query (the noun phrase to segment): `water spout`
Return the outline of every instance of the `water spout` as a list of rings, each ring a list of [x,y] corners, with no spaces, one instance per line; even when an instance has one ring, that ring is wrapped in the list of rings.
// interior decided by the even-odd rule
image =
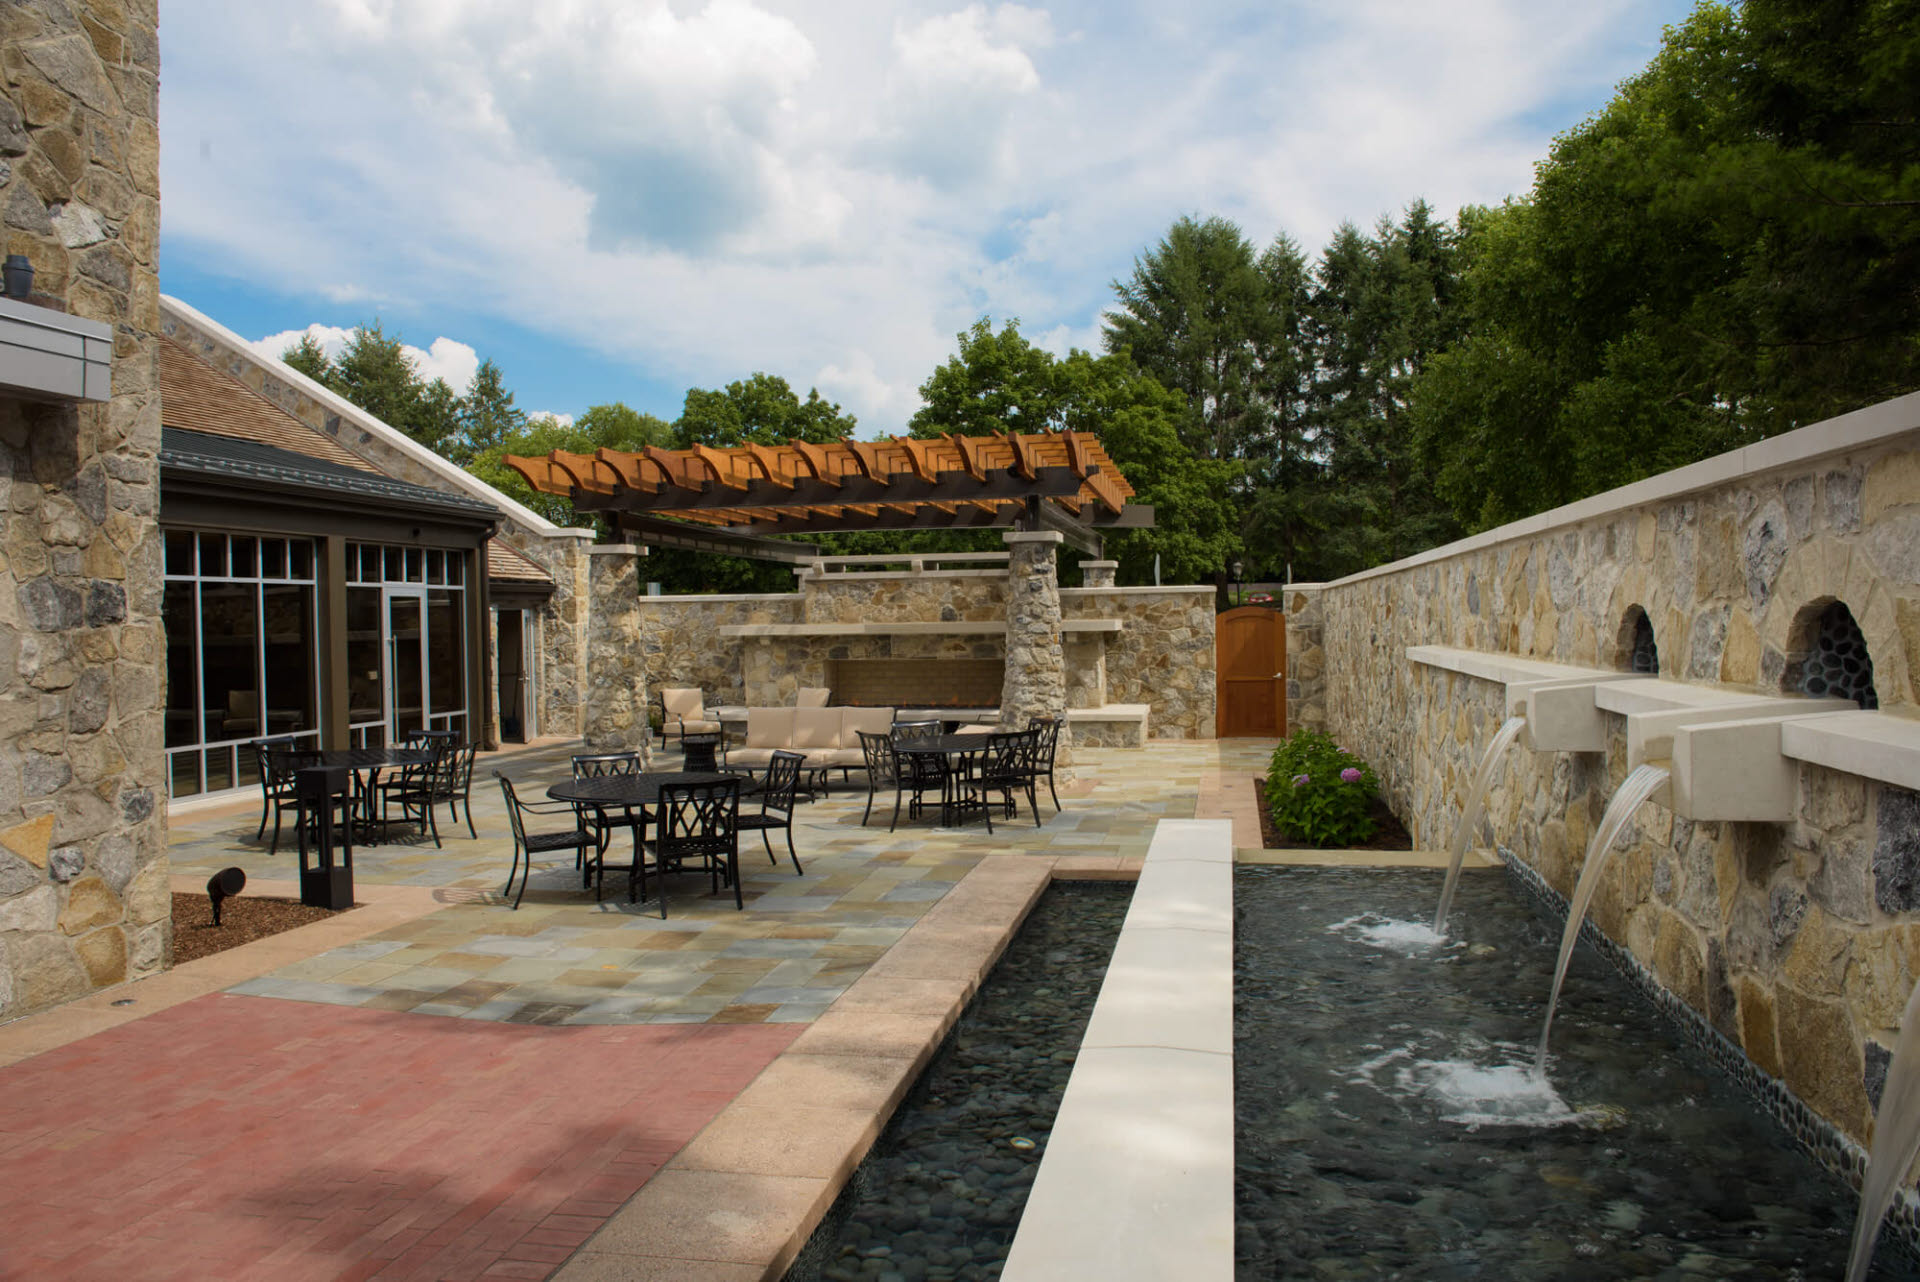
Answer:
[[[1570,904],[1553,979],[1549,1002],[1535,1057],[1535,1072],[1544,1073],[1549,1036],[1558,998],[1580,928],[1602,872],[1611,855],[1615,841],[1640,806],[1668,780],[1670,771],[1664,766],[1644,764],[1630,772],[1609,803],[1587,849],[1585,860]]]
[[[1454,832],[1450,848],[1450,862],[1433,924],[1435,935],[1443,935],[1447,916],[1454,896],[1472,829],[1480,817],[1495,769],[1509,747],[1527,723],[1524,717],[1516,716],[1507,719],[1495,734],[1475,771],[1459,822]]]
[[[1881,1097],[1861,1191],[1861,1197],[1846,1277],[1847,1282],[1859,1282],[1867,1276],[1879,1227],[1920,1150],[1920,985],[1916,985],[1905,1007]]]

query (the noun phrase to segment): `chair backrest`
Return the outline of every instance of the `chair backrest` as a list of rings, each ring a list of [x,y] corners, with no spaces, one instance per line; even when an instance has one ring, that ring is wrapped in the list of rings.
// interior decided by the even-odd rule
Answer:
[[[477,745],[469,742],[452,754],[453,762],[450,777],[452,792],[464,798],[470,793],[471,779],[477,753]]]
[[[988,775],[1025,777],[1037,769],[1041,732],[1037,727],[1022,731],[1000,731],[989,734],[984,770]]]
[[[663,688],[660,692],[663,710],[668,720],[705,720],[703,693],[699,688]]]
[[[637,775],[643,773],[643,767],[638,753],[583,754],[572,756],[572,771],[574,779],[606,777],[622,775]]]
[[[938,721],[908,721],[894,723],[892,727],[892,737],[897,744],[919,742],[938,737],[942,732],[942,723]]]
[[[497,769],[493,775],[500,782],[513,836],[517,846],[522,848],[526,847],[526,835],[522,815],[522,803],[519,802],[511,781]]]
[[[887,733],[875,733],[862,730],[856,732],[862,749],[869,780],[876,784],[890,781],[894,776],[895,762],[892,739]]]
[[[761,790],[762,813],[778,812],[789,817],[795,806],[801,769],[805,759],[802,754],[777,750],[772,755]]]
[[[291,786],[295,779],[295,772],[310,760],[317,758],[317,752],[300,747],[297,740],[290,738],[256,741],[252,746],[256,749],[259,774],[263,787],[271,789]]]
[[[823,687],[800,687],[796,693],[795,706],[799,708],[819,708],[829,706],[831,688]]]
[[[691,855],[703,857],[737,851],[737,824],[740,781],[736,776],[717,781],[666,784],[662,787],[656,818],[655,848],[662,862]]]
[[[797,709],[784,707],[755,707],[748,710],[746,747],[751,748],[786,748],[792,746]]]
[[[1050,771],[1053,766],[1060,726],[1058,719],[1048,716],[1037,716],[1030,719],[1028,728],[1037,732],[1036,765],[1044,771]]]

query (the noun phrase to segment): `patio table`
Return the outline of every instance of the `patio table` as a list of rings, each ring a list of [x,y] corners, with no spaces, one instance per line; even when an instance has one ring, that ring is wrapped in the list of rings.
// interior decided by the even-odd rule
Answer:
[[[975,758],[989,747],[991,735],[983,733],[944,733],[939,735],[922,737],[903,742],[896,740],[893,746],[896,756],[907,757],[939,758],[942,763],[942,791],[940,823],[944,826],[952,826],[976,808],[992,823],[985,809],[990,803],[984,798],[974,797],[971,788]]]
[[[355,809],[362,811],[360,826],[364,844],[376,844],[373,803],[378,793],[379,777],[382,770],[394,767],[404,768],[429,764],[435,759],[431,749],[404,747],[364,748],[330,749],[302,754],[308,764],[347,769],[353,773],[357,800]]]

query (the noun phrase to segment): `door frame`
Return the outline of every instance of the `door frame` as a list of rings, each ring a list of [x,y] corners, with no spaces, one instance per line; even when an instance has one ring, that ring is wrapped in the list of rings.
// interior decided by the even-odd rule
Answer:
[[[400,708],[397,702],[398,644],[392,625],[393,602],[397,598],[407,598],[416,601],[419,621],[418,644],[418,661],[420,676],[420,729],[430,727],[431,677],[428,648],[427,605],[427,587],[423,584],[382,584],[381,609],[382,659],[384,666],[383,697],[386,737],[389,744],[402,742],[396,718]]]

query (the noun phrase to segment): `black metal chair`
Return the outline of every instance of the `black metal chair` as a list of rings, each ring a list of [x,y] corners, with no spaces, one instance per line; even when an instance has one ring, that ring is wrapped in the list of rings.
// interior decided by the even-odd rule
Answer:
[[[897,763],[891,735],[857,731],[864,757],[868,789],[866,808],[862,820],[863,827],[869,820],[874,797],[880,789],[891,786],[898,790]]]
[[[805,875],[793,844],[792,823],[804,755],[776,749],[771,757],[760,792],[761,809],[758,813],[743,813],[738,816],[738,827],[743,830],[757,830],[761,832],[771,862],[777,864],[777,857],[772,850],[769,833],[775,829],[784,831],[791,859],[798,875]]]
[[[1061,808],[1054,782],[1054,764],[1060,728],[1059,719],[1047,716],[1030,717],[1028,729],[1040,731],[1035,757],[1035,778],[1045,777],[1057,813]]]
[[[516,910],[525,891],[534,855],[569,849],[576,852],[576,868],[585,864],[587,846],[593,842],[593,835],[578,823],[578,815],[571,803],[553,803],[549,805],[520,802],[511,783],[499,770],[493,775],[500,783],[508,812],[514,843],[514,860],[503,895],[512,891],[514,872],[521,873],[521,889],[511,905]],[[524,816],[528,814],[540,815],[566,814],[575,817],[576,826],[573,830],[531,834],[526,830]]]
[[[896,828],[902,794],[910,794],[908,813],[909,820],[919,818],[923,812],[925,794],[934,792],[944,796],[949,783],[946,757],[936,753],[912,751],[915,746],[939,738],[944,727],[937,721],[896,722],[892,728],[892,745],[895,762],[896,793],[895,808],[889,831]]]
[[[595,837],[595,856],[583,866],[583,884],[596,884],[596,899],[606,870],[605,858],[614,826],[624,826],[632,833],[637,860],[645,824],[645,812],[631,807],[624,808],[618,816],[610,815],[606,808],[578,805],[581,822],[593,832]],[[579,779],[644,774],[643,764],[637,751],[595,754],[578,754],[571,757],[572,778]],[[631,865],[614,865],[614,871],[632,871]]]
[[[423,832],[430,833],[437,849],[442,846],[437,830],[436,806],[452,792],[454,771],[457,767],[457,750],[450,741],[433,732],[424,732],[424,737],[411,740],[411,744],[429,752],[429,760],[419,764],[404,766],[398,778],[382,781],[379,786],[380,824],[387,825],[389,806],[398,804],[402,812],[402,822],[419,822]]]
[[[736,776],[715,782],[663,784],[653,826],[654,838],[646,847],[661,878],[660,915],[665,919],[665,875],[704,868],[710,875],[713,894],[719,892],[723,876],[733,889],[737,910],[744,907],[738,868],[738,807],[740,780]],[[645,900],[646,860],[636,857],[628,889],[632,903],[636,884],[640,900]]]
[[[1041,728],[1035,727],[1024,731],[996,732],[989,736],[988,746],[971,780],[972,791],[980,801],[991,833],[992,794],[1002,794],[1007,818],[1017,817],[1017,792],[1025,790],[1036,827],[1042,826],[1037,808],[1036,789],[1039,773],[1039,747],[1042,737]]]
[[[446,795],[442,799],[449,805],[450,821],[458,821],[460,807],[464,806],[471,839],[477,839],[477,832],[474,826],[470,797],[473,770],[478,746],[470,743],[457,748],[449,775]]]
[[[301,751],[292,737],[253,741],[250,746],[255,752],[258,777],[262,792],[262,816],[256,840],[263,839],[270,808],[274,824],[274,834],[269,854],[276,854],[285,809],[298,809],[294,772],[309,754]]]

